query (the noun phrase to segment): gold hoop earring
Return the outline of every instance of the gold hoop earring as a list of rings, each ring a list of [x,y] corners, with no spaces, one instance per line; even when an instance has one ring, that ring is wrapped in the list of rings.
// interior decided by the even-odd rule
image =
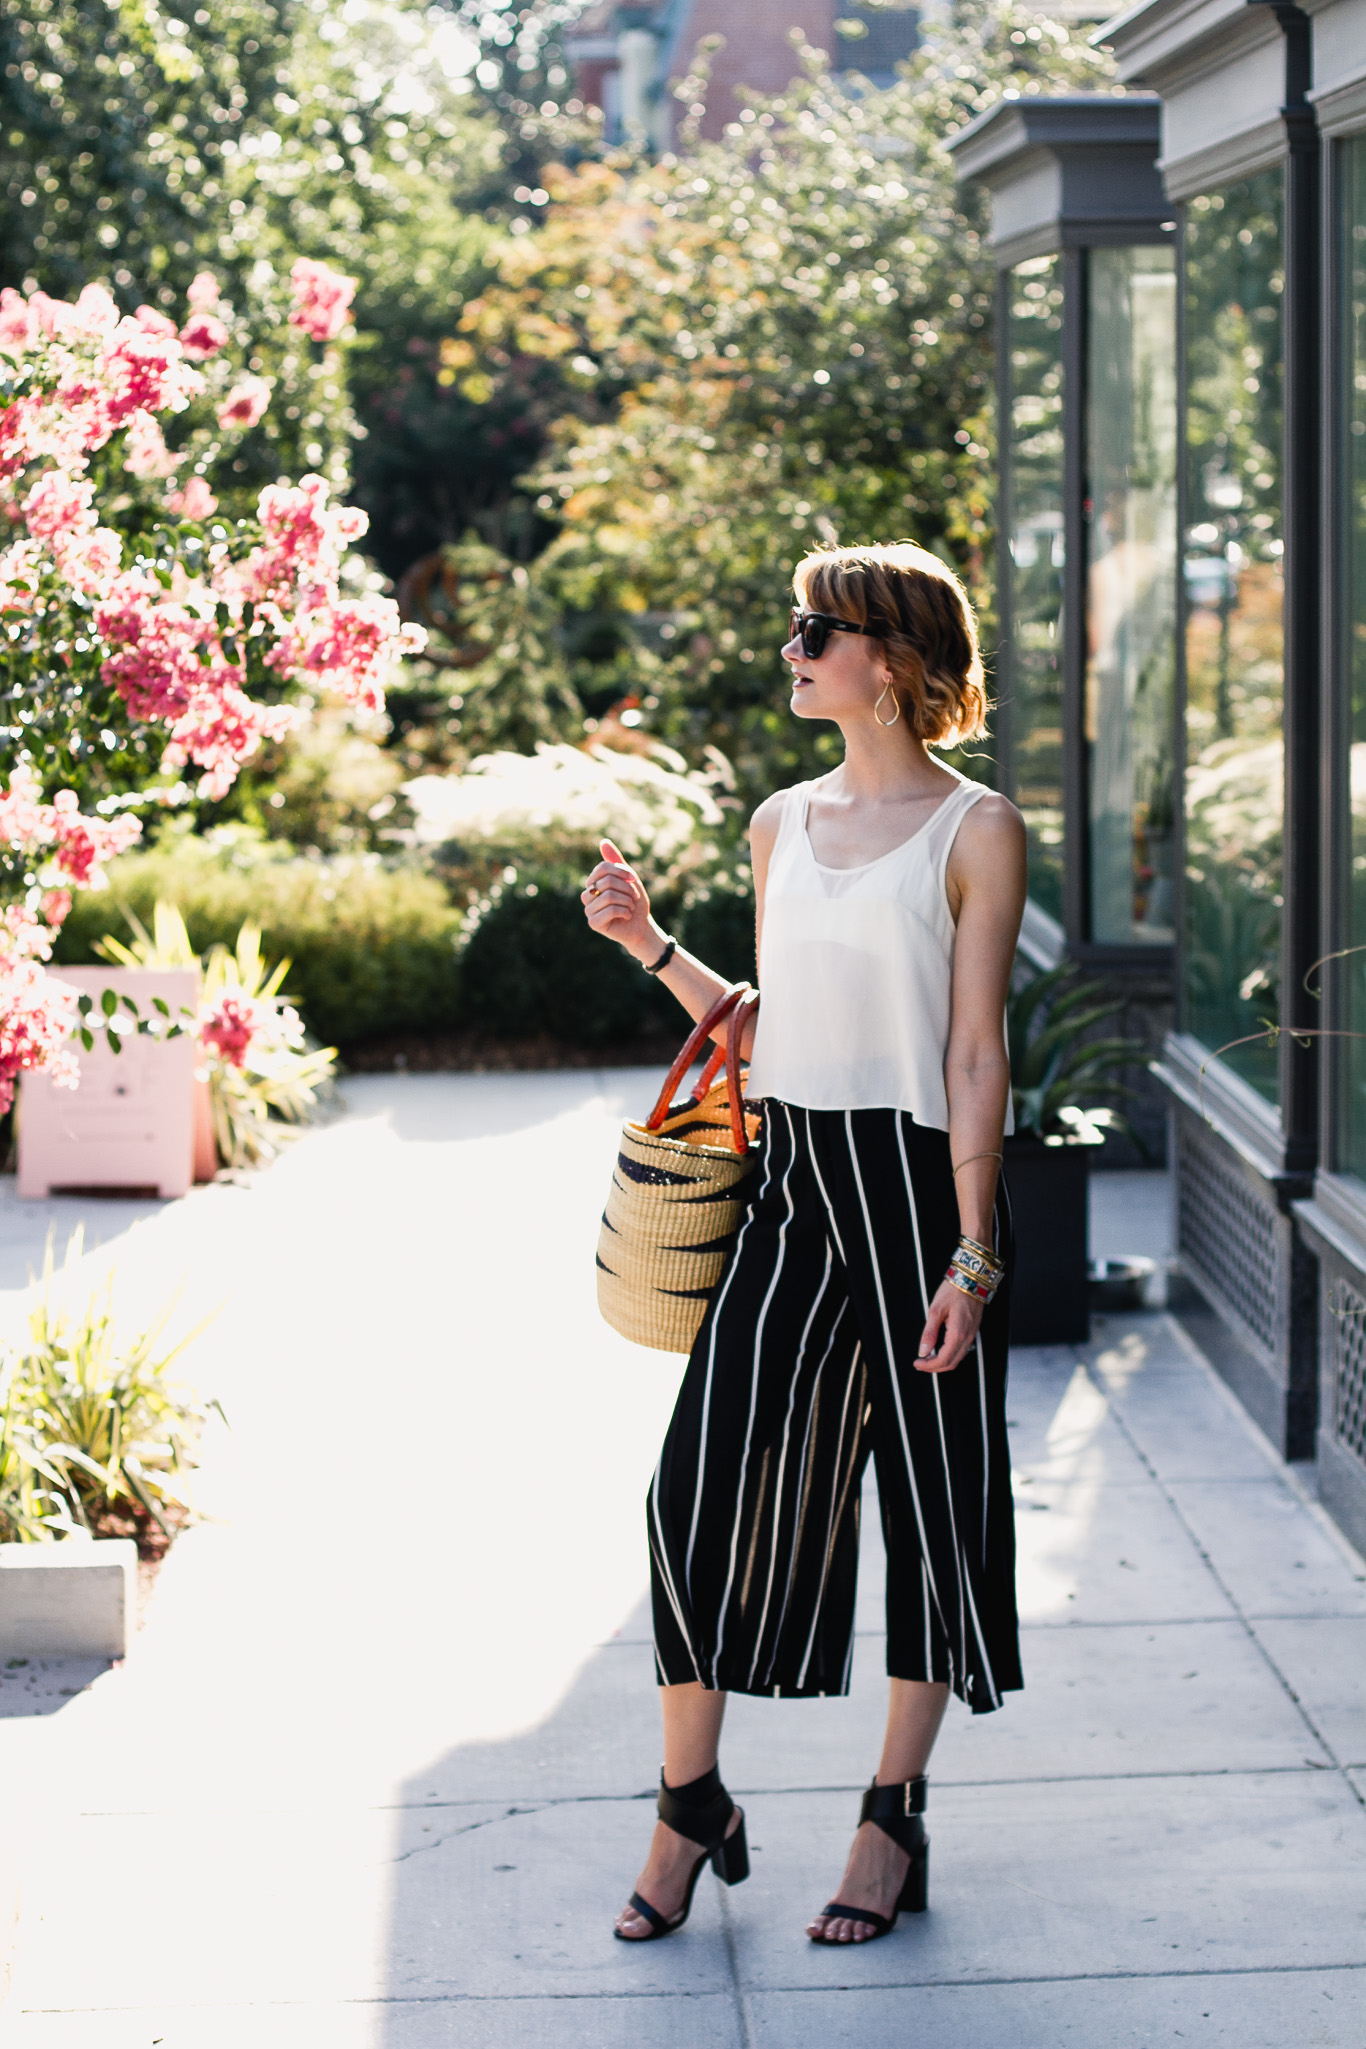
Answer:
[[[873,708],[874,716],[877,723],[885,729],[890,729],[899,721],[901,714],[901,706],[893,690],[894,715],[892,719],[885,721],[881,719],[879,709],[883,700],[892,686],[892,681],[889,677]]]

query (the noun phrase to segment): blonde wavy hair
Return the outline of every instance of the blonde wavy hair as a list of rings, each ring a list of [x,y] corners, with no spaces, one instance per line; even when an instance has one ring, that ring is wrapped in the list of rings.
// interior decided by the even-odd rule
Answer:
[[[959,578],[937,557],[912,541],[818,550],[803,558],[794,572],[793,585],[800,607],[826,612],[870,629],[882,643],[888,668],[912,730],[927,744],[953,745],[985,735],[988,703],[973,611]]]

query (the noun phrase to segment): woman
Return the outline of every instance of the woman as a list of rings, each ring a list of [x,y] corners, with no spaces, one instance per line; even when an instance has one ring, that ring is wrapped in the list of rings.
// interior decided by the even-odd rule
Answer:
[[[655,1637],[666,1747],[657,1828],[635,1894],[615,1925],[622,1940],[653,1940],[682,1926],[704,1861],[732,1884],[748,1872],[742,1816],[722,1787],[716,1760],[727,1691],[808,1697],[848,1691],[862,1472],[874,1456],[887,1554],[887,1659],[892,1691],[883,1749],[836,1896],[807,1927],[813,1942],[871,1940],[926,1903],[925,1771],[951,1688],[977,1713],[1020,1685],[1005,1407],[1008,1214],[998,1172],[1011,1095],[1002,1020],[1025,894],[1025,830],[1013,805],[933,760],[926,747],[979,736],[987,709],[973,615],[957,578],[928,551],[901,544],[813,553],[797,567],[789,663],[794,714],[837,724],[846,750],[836,771],[765,799],[751,821],[762,1004],[752,1039],[749,1095],[764,1104],[762,1150],[745,1219],[691,1356],[648,1501]],[[608,841],[583,893],[588,923],[661,978],[695,1020],[727,985],[656,925],[640,878]]]

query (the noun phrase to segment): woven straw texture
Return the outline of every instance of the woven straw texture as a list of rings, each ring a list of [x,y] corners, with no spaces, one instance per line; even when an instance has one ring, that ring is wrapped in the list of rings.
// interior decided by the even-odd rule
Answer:
[[[669,1118],[656,1133],[637,1123],[626,1123],[603,1219],[597,1258],[598,1299],[602,1316],[622,1335],[644,1347],[689,1353],[739,1226],[745,1183],[755,1163],[755,1151],[741,1157],[733,1149],[726,1084],[721,1080],[702,1101]],[[758,1116],[745,1113],[751,1139],[758,1135]]]

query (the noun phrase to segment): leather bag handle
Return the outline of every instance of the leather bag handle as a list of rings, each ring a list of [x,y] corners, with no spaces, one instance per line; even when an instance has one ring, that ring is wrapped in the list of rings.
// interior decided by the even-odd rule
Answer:
[[[727,1048],[724,1043],[714,1048],[691,1092],[691,1100],[696,1104],[700,1104],[707,1094],[718,1074],[726,1062]]]
[[[729,1108],[735,1151],[741,1158],[749,1152],[749,1140],[744,1118],[744,1106],[740,1070],[741,1042],[745,1025],[756,1011],[760,1000],[758,992],[746,987],[730,1014],[727,1032],[726,1058]]]
[[[657,1130],[664,1121],[677,1090],[699,1052],[719,1025],[729,1017],[745,997],[757,994],[743,981],[727,989],[693,1028],[670,1069],[656,1104],[646,1121],[646,1130]],[[740,1133],[744,1137],[743,1116],[740,1117]],[[747,1150],[747,1140],[738,1150]],[[734,1128],[734,1103],[732,1103],[732,1119]],[[738,1040],[736,1072],[738,1076]]]

